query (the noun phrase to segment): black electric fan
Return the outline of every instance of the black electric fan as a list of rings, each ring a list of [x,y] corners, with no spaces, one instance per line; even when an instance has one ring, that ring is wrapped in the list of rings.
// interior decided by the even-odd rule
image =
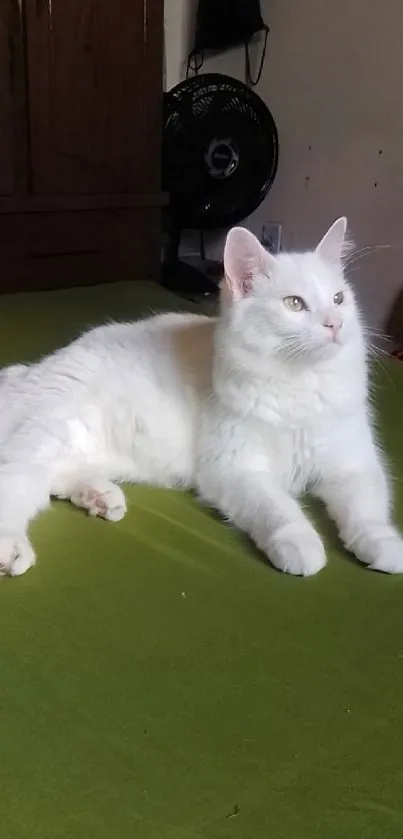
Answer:
[[[169,245],[163,266],[163,285],[184,295],[217,294],[219,285],[204,271],[203,232],[233,226],[253,212],[264,199],[274,180],[278,162],[278,135],[274,120],[268,108],[257,94],[242,82],[221,74],[200,74],[180,83],[164,95],[163,174],[163,186],[169,197],[167,212]],[[200,268],[193,267],[179,259],[181,235],[186,228],[201,231],[201,253]]]

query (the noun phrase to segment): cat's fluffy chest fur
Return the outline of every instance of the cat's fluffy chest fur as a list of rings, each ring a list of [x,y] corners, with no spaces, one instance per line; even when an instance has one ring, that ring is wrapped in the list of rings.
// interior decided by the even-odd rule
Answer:
[[[312,369],[296,364],[291,370],[284,361],[266,360],[255,371],[253,361],[248,366],[246,354],[243,359],[243,365],[239,365],[239,349],[229,348],[220,339],[218,324],[218,351],[213,364],[213,377],[215,390],[214,407],[209,402],[202,442],[204,458],[206,449],[210,449],[212,458],[216,456],[215,449],[228,449],[234,461],[239,457],[255,469],[268,475],[273,474],[278,482],[296,495],[315,483],[323,470],[330,455],[343,448],[343,441],[348,447],[350,435],[354,438],[360,423],[366,423],[369,416],[366,393],[365,353],[363,343],[355,347],[353,356],[348,348],[335,360],[331,358]]]

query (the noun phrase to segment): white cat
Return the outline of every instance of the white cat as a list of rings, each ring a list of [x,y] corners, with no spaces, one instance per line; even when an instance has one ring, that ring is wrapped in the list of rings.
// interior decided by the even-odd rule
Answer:
[[[344,277],[342,263],[347,220],[336,220],[313,253],[269,255],[250,232],[237,227],[228,234],[224,257],[225,274],[221,316],[217,319],[187,314],[167,314],[133,324],[102,326],[89,332],[67,347],[31,366],[5,369],[0,381],[0,568],[7,575],[23,574],[34,562],[34,553],[26,534],[29,521],[49,503],[50,495],[68,499],[92,513],[116,522],[126,514],[125,496],[115,481],[129,481],[195,488],[201,497],[249,535],[280,571],[309,576],[324,567],[326,560],[323,543],[296,499],[306,488],[324,500],[346,547],[371,568],[391,573],[403,572],[403,540],[390,522],[388,481],[381,455],[373,440],[367,393],[366,347],[353,294]]]

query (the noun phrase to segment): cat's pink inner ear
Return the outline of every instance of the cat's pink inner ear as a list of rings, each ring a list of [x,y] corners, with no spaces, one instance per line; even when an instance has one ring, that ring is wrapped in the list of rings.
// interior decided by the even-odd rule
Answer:
[[[334,222],[324,236],[318,245],[316,251],[321,257],[325,261],[333,263],[341,261],[345,247],[345,239],[347,227],[347,221],[346,217],[341,217]]]
[[[267,256],[266,252],[255,236],[245,228],[236,227],[229,231],[226,241],[224,252],[224,267],[225,281],[229,290],[234,298],[239,298],[247,296],[251,290],[254,278],[261,273],[267,273]]]

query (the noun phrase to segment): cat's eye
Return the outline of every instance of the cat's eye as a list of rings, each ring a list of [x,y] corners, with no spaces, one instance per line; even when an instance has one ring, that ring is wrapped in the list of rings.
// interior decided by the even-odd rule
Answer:
[[[344,295],[343,291],[337,292],[334,296],[333,300],[336,305],[340,305],[343,303],[344,299]]]
[[[292,295],[290,296],[286,296],[283,300],[285,306],[289,309],[294,312],[299,312],[307,308],[307,307],[303,299],[298,296]]]

